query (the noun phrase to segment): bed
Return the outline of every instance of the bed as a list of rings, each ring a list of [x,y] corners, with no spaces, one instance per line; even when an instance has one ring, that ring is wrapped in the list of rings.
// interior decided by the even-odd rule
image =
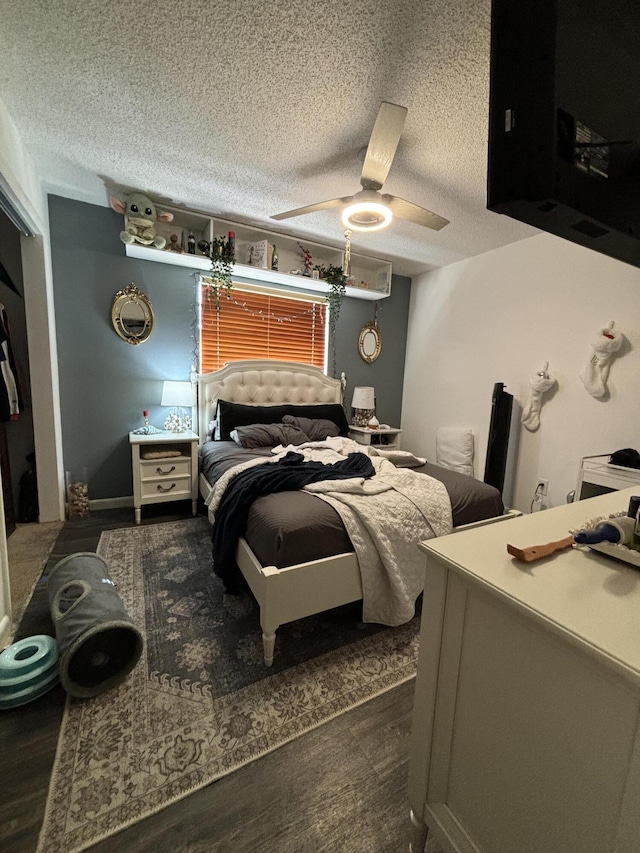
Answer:
[[[259,605],[265,665],[272,665],[277,630],[280,625],[364,598],[363,585],[357,554],[339,514],[327,499],[305,491],[285,491],[260,497],[251,505],[246,526],[235,547],[235,563]],[[242,448],[230,436],[229,428],[238,418],[245,424],[281,421],[283,411],[323,416],[342,407],[342,383],[312,366],[274,361],[237,361],[213,373],[198,376],[198,422],[200,438],[200,492],[206,504],[214,505],[213,497],[242,464],[246,468],[265,463],[272,454],[271,447]],[[469,477],[427,463],[413,469],[430,476],[419,481],[436,480],[441,491],[443,483],[451,503],[454,530],[507,517],[498,490]],[[344,436],[345,418],[340,427]]]

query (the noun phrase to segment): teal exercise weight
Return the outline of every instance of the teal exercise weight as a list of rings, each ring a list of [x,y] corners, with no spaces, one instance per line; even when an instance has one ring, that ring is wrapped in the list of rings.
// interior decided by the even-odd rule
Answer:
[[[55,639],[46,635],[38,635],[25,638],[13,644],[0,653],[0,709],[14,708],[33,700],[55,686],[59,680],[58,645]]]

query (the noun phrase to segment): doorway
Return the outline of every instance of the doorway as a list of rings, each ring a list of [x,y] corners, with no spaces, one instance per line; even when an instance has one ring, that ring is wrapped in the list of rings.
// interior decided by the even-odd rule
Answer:
[[[38,521],[37,497],[21,495],[21,483],[34,467],[34,434],[31,407],[31,393],[20,232],[6,215],[0,209],[0,463],[6,536],[10,538],[19,522]],[[22,578],[15,573],[21,570],[12,566],[10,560],[9,567],[10,586],[20,586]]]

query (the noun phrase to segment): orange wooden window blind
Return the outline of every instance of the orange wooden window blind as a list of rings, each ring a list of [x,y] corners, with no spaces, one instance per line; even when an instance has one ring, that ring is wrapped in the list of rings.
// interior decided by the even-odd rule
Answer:
[[[324,369],[326,361],[326,325],[327,307],[325,302],[299,298],[289,298],[275,293],[241,290],[235,285],[229,300],[224,294],[220,296],[221,309],[217,312],[207,286],[203,283],[201,295],[200,328],[200,371],[205,373],[219,369],[227,362],[243,359],[273,359],[310,364]]]

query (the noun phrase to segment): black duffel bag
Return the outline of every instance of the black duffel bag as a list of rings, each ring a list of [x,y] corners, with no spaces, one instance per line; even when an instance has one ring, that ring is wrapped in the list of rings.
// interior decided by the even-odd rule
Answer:
[[[625,448],[615,452],[610,456],[609,463],[621,466],[640,469],[640,454],[637,450],[630,448]]]

